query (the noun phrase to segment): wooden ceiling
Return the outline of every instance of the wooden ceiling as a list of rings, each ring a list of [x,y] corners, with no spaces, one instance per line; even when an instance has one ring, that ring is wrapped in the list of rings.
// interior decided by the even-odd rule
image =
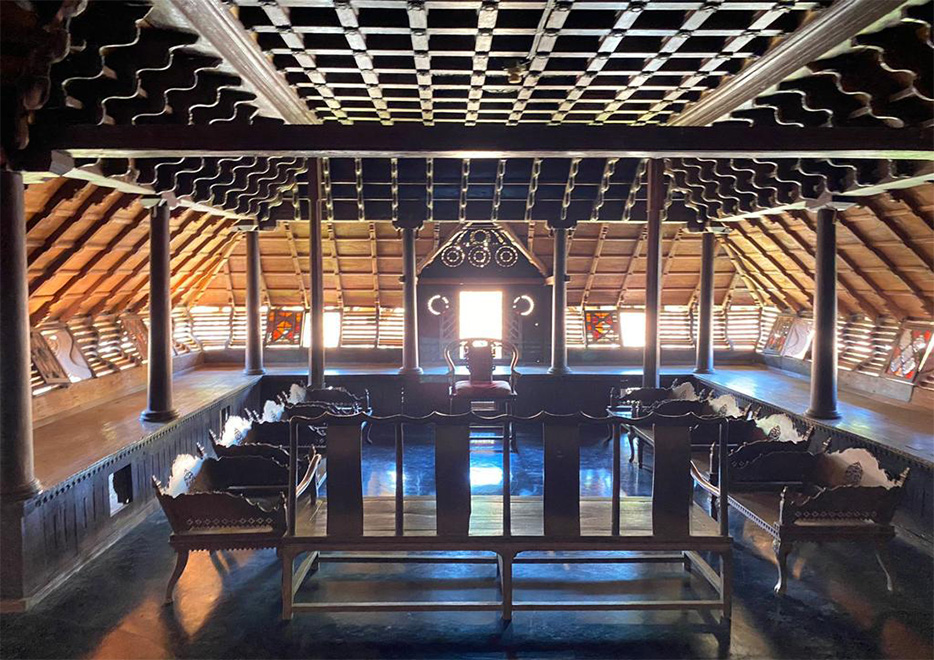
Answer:
[[[729,108],[718,119],[761,127],[930,127],[934,121],[932,3],[912,0],[851,39],[824,47],[807,65],[733,106],[706,102],[733,83],[769,70],[774,54],[835,9],[829,2],[794,0],[576,2],[542,1],[469,2],[382,0],[173,0],[157,3],[92,1],[35,4],[0,2],[4,164],[33,163],[44,155],[15,149],[52,126],[149,124],[257,126],[267,122],[575,124],[692,125],[706,108]],[[33,322],[145,307],[148,218],[139,196],[169,192],[182,202],[173,213],[173,300],[181,305],[243,303],[243,248],[234,224],[276,219],[284,221],[261,239],[267,301],[274,305],[302,304],[307,290],[307,225],[295,220],[294,201],[307,193],[307,164],[302,158],[225,157],[78,161],[55,179],[39,166],[26,193]],[[670,184],[667,203],[665,304],[688,304],[696,296],[699,243],[683,222],[731,221],[733,230],[720,241],[716,298],[807,312],[813,283],[813,214],[807,210],[834,195],[861,203],[845,212],[840,231],[841,312],[897,318],[932,317],[932,163],[827,159],[678,159],[666,161]],[[421,256],[467,221],[502,221],[547,264],[551,247],[543,221],[578,221],[571,245],[571,304],[640,304],[643,273],[644,166],[637,160],[592,158],[483,160],[326,158],[323,184],[328,304],[399,306],[400,245],[388,221],[417,214],[428,222],[418,239]],[[198,26],[204,19],[228,26],[222,39]]]

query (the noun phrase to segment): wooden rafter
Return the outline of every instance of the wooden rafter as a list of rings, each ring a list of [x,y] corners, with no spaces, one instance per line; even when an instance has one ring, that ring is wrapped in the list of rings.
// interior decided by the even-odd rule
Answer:
[[[75,239],[69,248],[64,249],[47,263],[41,272],[29,281],[29,292],[33,293],[50,280],[75,256],[80,253],[99,232],[105,229],[112,220],[116,213],[128,207],[135,201],[133,197],[117,194],[110,204],[101,210],[99,217],[86,228],[82,235]],[[62,224],[68,224],[67,220]]]
[[[243,234],[239,232],[228,236],[226,240],[226,244],[214,258],[214,261],[206,268],[201,273],[199,278],[189,290],[186,298],[183,291],[177,295],[173,295],[173,306],[182,302],[187,306],[195,306],[203,294],[207,286],[214,277],[221,266],[226,262]]]
[[[38,225],[38,223],[55,213],[61,206],[72,201],[81,195],[85,191],[86,185],[85,183],[69,179],[62,178],[55,192],[49,196],[42,208],[30,216],[26,222],[27,234]]]
[[[934,299],[917,285],[915,281],[908,277],[896,263],[884,252],[874,245],[872,241],[844,214],[840,213],[838,217],[839,224],[844,228],[865,248],[887,267],[892,274],[908,288],[928,314],[934,315]]]
[[[581,307],[582,309],[587,305],[598,269],[599,262],[604,246],[609,229],[609,225],[605,223],[601,223],[599,232],[591,260],[590,265],[581,300]]]
[[[625,303],[625,299],[628,292],[627,284],[630,277],[634,272],[636,262],[640,255],[647,237],[646,229],[642,228],[641,232],[628,262],[627,269],[623,276],[618,297],[617,308],[622,308]]]
[[[759,244],[742,225],[742,223],[736,223],[733,227],[738,234],[752,247],[754,254],[767,262],[776,270],[777,274],[782,275],[792,286],[794,291],[800,299],[801,305],[806,306],[810,304],[812,296],[807,290],[798,280],[794,278],[787,268],[782,265],[765,247]],[[774,277],[769,275],[769,280],[774,283],[779,288],[784,291],[786,287],[780,287]],[[764,268],[760,267],[759,268],[763,274],[768,273]]]
[[[890,216],[889,212],[885,210],[875,198],[870,198],[865,201],[865,205],[883,226],[917,257],[920,262],[929,270],[934,271],[934,254],[930,250],[931,237],[927,237],[927,244],[924,248],[916,242],[916,238],[903,228],[896,219]]]
[[[740,276],[749,292],[760,307],[767,306],[766,300],[770,301],[772,305],[779,309],[785,309],[784,303],[762,288],[760,284],[752,277],[734,251],[732,246],[725,240],[721,243],[724,250],[730,258],[736,272]]]
[[[32,249],[28,249],[30,243],[27,243],[28,260],[31,264],[48,251],[54,248],[61,237],[66,232],[73,226],[71,218],[81,218],[93,208],[104,204],[112,192],[106,189],[94,188],[84,197],[78,207],[70,217],[63,218],[55,228],[40,243]],[[114,201],[119,198],[120,194],[114,193]]]
[[[869,315],[872,319],[880,315],[893,314],[897,316],[902,313],[890,308],[890,303],[884,299],[881,306],[863,295],[856,289],[848,284],[843,277],[838,278],[843,284],[845,289],[860,302],[864,309],[868,306],[873,310]],[[792,227],[783,214],[771,216],[787,235],[791,238],[813,259],[813,243],[809,243],[796,231]],[[838,256],[844,264],[867,286],[875,292],[875,284],[859,266],[842,251],[838,251]],[[792,215],[802,222],[806,228],[813,232],[813,228],[806,213]]]
[[[34,326],[43,320],[55,304],[71,297],[70,290],[79,282],[84,281],[94,267],[106,256],[112,253],[126,236],[135,229],[148,216],[149,210],[143,207],[136,216],[123,224],[121,228],[102,249],[98,249],[72,276],[56,289],[55,296],[45,301],[30,317],[30,323]],[[92,291],[92,287],[88,287],[80,296],[81,301],[86,300]],[[67,320],[68,316],[58,315],[59,320]],[[98,282],[107,277],[110,271],[106,272],[103,278],[97,278]]]
[[[310,303],[308,291],[304,283],[304,279],[300,263],[293,229],[290,222],[283,223],[288,243],[293,270],[301,295],[304,308],[309,308]]]

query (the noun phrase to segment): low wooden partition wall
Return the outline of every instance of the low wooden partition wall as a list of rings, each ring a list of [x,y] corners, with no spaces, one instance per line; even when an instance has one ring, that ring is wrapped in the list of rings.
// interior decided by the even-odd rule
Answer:
[[[21,610],[36,602],[140,522],[153,508],[156,502],[150,481],[152,476],[167,477],[177,454],[196,454],[196,443],[206,443],[209,431],[220,432],[223,415],[240,413],[244,408],[262,409],[261,386],[254,381],[224,394],[208,405],[165,425],[139,439],[129,438],[123,449],[98,461],[60,483],[46,486],[39,494],[28,501],[2,504],[0,580],[0,604],[5,612]]]

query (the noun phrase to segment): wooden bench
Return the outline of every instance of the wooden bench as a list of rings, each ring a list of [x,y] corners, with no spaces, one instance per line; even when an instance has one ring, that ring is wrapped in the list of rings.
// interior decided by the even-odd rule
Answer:
[[[745,420],[749,410],[740,408],[734,398],[728,395],[711,400],[705,391],[696,391],[692,383],[676,383],[670,388],[638,388],[626,390],[611,389],[609,413],[616,415],[622,413],[639,415],[654,411],[667,415],[681,415],[690,413],[702,416],[725,416],[731,423],[729,437],[733,438],[732,443],[746,432],[746,427],[752,428],[752,423]],[[627,432],[630,449],[630,463],[635,459],[639,468],[643,467],[644,444],[654,447],[653,429],[632,427]],[[707,451],[716,440],[716,427],[712,425],[703,425],[691,430],[692,451]]]
[[[297,461],[295,487],[290,489],[288,455],[282,448],[266,447],[267,455],[232,455],[219,458],[207,458],[199,446],[200,458],[189,455],[179,455],[173,465],[172,474],[165,488],[155,475],[152,480],[156,495],[172,529],[169,542],[177,554],[176,566],[166,588],[165,603],[171,603],[174,588],[185,569],[190,551],[199,550],[210,551],[277,547],[279,539],[286,530],[286,492],[299,498],[310,492],[309,506],[313,506],[317,496],[318,483],[316,477],[320,456],[313,454],[299,473]]]
[[[887,543],[894,535],[892,519],[908,475],[908,468],[899,477],[891,477],[879,465],[875,457],[866,449],[852,449],[831,453],[808,451],[810,436],[797,441],[761,440],[743,445],[731,452],[728,460],[729,504],[772,537],[778,565],[778,580],[775,586],[775,593],[784,594],[787,587],[787,558],[797,543],[809,541],[822,542],[867,541],[874,543],[876,556],[886,578],[887,590],[893,591],[891,572],[887,564]],[[695,482],[711,494],[712,505],[720,495],[715,471],[708,471],[706,479],[701,468],[695,471]]]
[[[327,446],[330,476],[327,496],[317,508],[297,507],[297,498],[289,494],[287,533],[281,538],[283,619],[291,619],[294,613],[329,611],[499,611],[506,622],[515,611],[572,610],[696,610],[707,613],[719,610],[718,630],[728,643],[731,605],[732,553],[725,508],[718,524],[692,500],[688,427],[720,422],[692,415],[674,417],[654,414],[625,422],[639,426],[657,425],[655,436],[665,458],[657,460],[652,498],[622,498],[619,486],[620,418],[540,414],[532,417],[431,414],[426,417],[319,416],[311,419],[293,418],[292,447],[297,448],[297,425],[327,423]],[[429,559],[408,553],[484,552],[488,558],[470,559],[433,554],[432,562],[496,561],[501,600],[474,602],[427,600],[416,602],[299,602],[295,593],[321,560],[348,560],[347,553],[362,553],[360,560],[420,562]],[[559,600],[516,602],[513,597],[513,565],[527,561],[608,563],[613,561],[678,562],[715,589],[716,598],[570,602]],[[544,490],[542,498],[511,496],[509,437],[503,439],[503,493],[495,496],[471,496],[469,430],[472,423],[540,424],[543,435]],[[365,497],[361,476],[361,426],[368,421],[396,428],[396,483],[393,497]],[[580,424],[609,424],[614,430],[613,496],[605,498],[580,498]],[[404,470],[404,426],[434,426],[436,497],[404,497],[402,478]],[[528,553],[592,553],[600,551],[635,552],[637,556],[544,556],[528,557]],[[719,572],[700,554],[708,552],[720,557]]]

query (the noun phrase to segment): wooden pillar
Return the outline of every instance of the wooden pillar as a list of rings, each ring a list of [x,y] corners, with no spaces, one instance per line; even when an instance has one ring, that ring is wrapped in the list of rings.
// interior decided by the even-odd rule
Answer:
[[[0,173],[0,293],[0,411],[0,494],[5,502],[27,499],[39,491],[39,484],[34,474],[30,340],[26,244],[26,228],[24,212],[24,187],[21,173],[3,170]]]
[[[840,415],[837,409],[837,293],[836,242],[836,209],[825,207],[818,211],[816,227],[816,253],[814,299],[813,303],[814,325],[810,389],[811,399],[806,415],[820,419],[839,419]]]
[[[567,359],[566,330],[567,289],[567,245],[568,229],[557,227],[552,229],[554,240],[553,282],[552,331],[552,348],[551,365],[548,374],[570,374]]]
[[[643,387],[659,387],[660,354],[659,323],[661,288],[662,246],[661,235],[662,209],[665,197],[664,186],[664,162],[659,159],[650,159],[648,163],[647,248],[645,303],[645,336],[643,362]]]
[[[714,369],[713,324],[714,290],[714,267],[716,247],[716,236],[709,231],[702,234],[702,248],[700,278],[700,287],[698,303],[698,316],[695,373],[705,374],[712,373]]]
[[[164,422],[175,418],[177,414],[173,407],[172,380],[172,330],[170,276],[170,210],[166,200],[157,200],[151,208],[150,223],[150,272],[148,366],[148,390],[147,409],[140,415],[144,422]]]
[[[418,339],[416,242],[417,228],[411,227],[401,228],[403,244],[403,279],[404,328],[403,347],[403,363],[400,373],[404,375],[417,375],[422,373],[419,363]]]
[[[322,225],[320,203],[320,159],[313,159],[309,168],[308,191],[308,210],[310,233],[310,308],[309,320],[311,324],[310,338],[308,386],[313,389],[324,389],[325,350],[324,341],[324,302]]]
[[[260,299],[261,261],[259,243],[259,230],[246,232],[246,330],[245,373],[249,375],[264,374],[263,353],[262,318]]]

